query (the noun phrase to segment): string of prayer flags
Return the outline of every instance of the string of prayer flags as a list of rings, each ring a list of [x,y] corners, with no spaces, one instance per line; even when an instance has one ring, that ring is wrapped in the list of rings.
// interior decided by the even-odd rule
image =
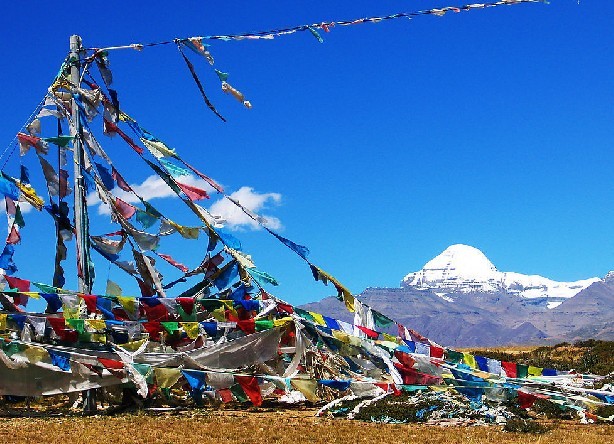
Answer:
[[[184,45],[199,54],[205,56],[212,66],[214,59],[206,56],[208,45],[202,41],[206,40],[229,41],[255,40],[264,39],[269,40],[281,36],[290,35],[300,32],[308,32],[322,44],[323,40],[318,31],[330,32],[330,29],[336,26],[354,26],[359,24],[374,23],[399,19],[411,19],[423,16],[443,16],[448,12],[460,13],[479,9],[528,3],[547,3],[547,0],[498,0],[485,3],[476,3],[459,6],[426,9],[412,12],[402,12],[381,16],[372,16],[355,19],[328,21],[310,24],[304,24],[292,27],[236,34],[223,34],[168,40],[143,44],[133,44],[100,49],[96,51],[99,52],[129,48],[140,50],[146,46],[151,47],[170,44]]]
[[[349,290],[345,287],[335,278],[318,267],[308,262],[314,278],[316,281],[320,281],[324,283],[324,285],[328,285],[328,281],[329,282],[333,283],[338,293],[338,299],[343,301],[345,303],[347,310],[353,313],[354,311],[354,303],[355,299]]]

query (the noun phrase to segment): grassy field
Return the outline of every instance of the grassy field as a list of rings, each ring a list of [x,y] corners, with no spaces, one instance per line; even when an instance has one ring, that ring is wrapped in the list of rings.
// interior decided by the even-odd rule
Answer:
[[[173,415],[155,415],[147,413],[109,417],[18,418],[0,419],[0,442],[15,444],[28,443],[69,444],[84,443],[92,444],[119,443],[197,443],[212,442],[219,444],[301,443],[305,442],[324,443],[403,443],[407,442],[430,443],[500,443],[504,442],[525,443],[588,444],[611,443],[614,436],[614,425],[585,425],[563,422],[557,423],[552,430],[541,435],[516,434],[503,432],[501,427],[439,427],[435,426],[378,424],[314,417],[315,410],[288,410],[276,412],[254,411],[234,411],[220,410],[212,411],[192,410]]]

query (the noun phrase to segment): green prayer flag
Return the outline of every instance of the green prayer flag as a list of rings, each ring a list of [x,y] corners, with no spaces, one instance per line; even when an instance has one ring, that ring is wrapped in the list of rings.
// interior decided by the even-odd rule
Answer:
[[[161,322],[162,327],[170,334],[172,334],[177,331],[179,330],[179,326],[178,322]]]
[[[383,328],[387,327],[393,323],[394,321],[389,318],[381,313],[378,312],[374,310],[371,310],[374,320],[376,326]]]
[[[194,322],[197,320],[196,315],[196,311],[197,310],[193,309],[191,314],[187,314],[180,304],[177,304],[177,305],[176,309],[180,316],[182,321],[190,322]]]
[[[313,317],[309,312],[299,308],[296,308],[295,306],[294,310],[297,315],[309,321],[315,322],[315,320]]]
[[[41,139],[47,142],[55,144],[55,145],[66,148],[68,145],[74,138],[73,136],[63,135],[59,135],[61,136],[46,138]]]
[[[252,278],[261,285],[268,283],[274,286],[279,286],[278,281],[273,277],[267,273],[256,269],[257,268],[248,268],[246,269]]]
[[[261,331],[271,329],[274,327],[274,322],[270,320],[256,320],[255,323],[255,327],[256,331]]]
[[[83,319],[66,319],[66,323],[74,330],[78,332],[81,335],[85,333],[85,320]]]
[[[462,362],[464,357],[463,353],[455,351],[450,349],[446,349],[445,358],[446,360],[458,363]]]
[[[7,344],[8,343],[4,342],[2,344],[2,348],[5,354],[9,357],[10,357],[14,354],[20,352],[26,346],[21,346],[21,345],[15,342],[11,342]]]
[[[53,294],[58,293],[58,288],[46,284],[34,282],[31,283],[35,286],[43,293]]]
[[[214,70],[220,80],[221,81],[223,82],[227,80],[229,76],[229,74],[227,73],[225,73],[217,69]]]
[[[516,364],[517,370],[517,378],[527,378],[528,376],[528,365],[520,364]]]
[[[248,401],[248,398],[245,393],[241,386],[238,384],[236,384],[232,386],[231,385],[230,390],[231,392],[239,402],[244,402]]]
[[[154,376],[153,370],[151,365],[147,364],[137,363],[133,363],[132,365],[138,373],[145,377],[147,383],[149,384],[153,384],[153,374]]]
[[[25,226],[25,222],[19,206],[18,204],[16,207],[16,212],[14,218],[15,223],[20,227],[18,228],[24,228]]]

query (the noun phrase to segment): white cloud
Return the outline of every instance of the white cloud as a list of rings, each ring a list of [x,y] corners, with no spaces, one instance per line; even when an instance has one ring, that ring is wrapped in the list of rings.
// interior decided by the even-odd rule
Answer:
[[[232,202],[227,199],[221,199],[211,205],[209,212],[214,215],[219,215],[225,220],[228,227],[236,230],[246,227],[257,230],[260,226]],[[237,201],[244,207],[253,212],[258,213],[262,210],[266,210],[270,204],[275,205],[279,205],[282,197],[280,193],[259,193],[254,191],[252,187],[244,186],[232,193],[230,197]],[[279,229],[283,226],[278,218],[268,215],[262,215],[266,220],[264,224],[269,228],[274,229]]]
[[[259,225],[232,202],[225,198],[221,198],[213,203],[208,210],[212,215],[221,217],[224,225],[233,230],[247,229],[258,229]],[[268,208],[272,205],[275,206],[280,204],[282,197],[280,193],[257,193],[252,187],[244,186],[229,196],[251,211],[257,213]],[[130,184],[131,188],[144,199],[148,201],[155,199],[176,198],[174,191],[157,175],[148,176],[141,184]],[[180,182],[189,185],[206,190],[212,197],[217,193],[206,181],[192,175],[181,177]],[[98,214],[110,215],[109,207],[101,202],[96,192],[92,192],[87,196],[88,205],[92,206],[99,205]],[[128,203],[138,203],[139,199],[132,193],[115,188],[113,194]],[[274,216],[258,214],[264,219],[263,224],[272,229],[280,229],[282,225],[280,220]]]
[[[148,201],[155,199],[170,198],[176,198],[175,192],[157,175],[151,175],[144,180],[141,184],[130,184],[130,186],[139,196]],[[206,190],[210,195],[215,191],[207,182],[191,175],[182,177],[178,180],[184,184],[189,185]],[[87,200],[89,206],[99,204],[98,213],[108,215],[110,211],[107,205],[102,204],[96,192],[93,192],[88,195]],[[124,191],[119,188],[115,188],[113,194],[124,201],[130,203],[136,203],[140,202],[134,193]]]

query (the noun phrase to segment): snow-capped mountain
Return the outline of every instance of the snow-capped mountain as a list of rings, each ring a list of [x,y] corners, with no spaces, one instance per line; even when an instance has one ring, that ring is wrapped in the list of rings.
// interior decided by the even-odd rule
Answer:
[[[403,324],[442,344],[463,347],[537,344],[567,342],[592,338],[614,341],[614,271],[609,272],[603,279],[594,278],[573,282],[558,282],[539,276],[531,276],[513,272],[500,272],[480,250],[466,245],[452,245],[439,255],[425,264],[421,270],[407,275],[399,288],[369,287],[356,296],[360,301]],[[353,316],[334,295],[320,301],[306,304],[302,308],[349,322],[353,322]]]
[[[537,305],[545,305],[549,308],[554,308],[600,279],[593,278],[571,282],[559,282],[537,275],[526,275],[514,272],[500,272],[480,250],[471,246],[461,244],[457,244],[449,247],[440,254],[426,263],[421,270],[408,274],[401,283],[402,287],[424,290],[428,289],[449,302],[453,300],[452,294],[478,292],[504,292],[531,300]]]

